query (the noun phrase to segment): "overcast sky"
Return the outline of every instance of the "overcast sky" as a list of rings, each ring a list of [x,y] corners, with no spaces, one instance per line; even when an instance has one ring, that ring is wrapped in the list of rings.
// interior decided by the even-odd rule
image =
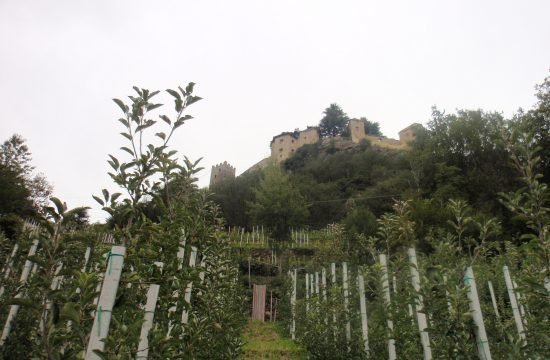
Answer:
[[[124,139],[120,136],[119,110],[110,98],[131,95],[132,86],[163,90],[195,81],[197,94],[205,99],[192,106],[189,111],[195,118],[183,127],[173,141],[173,147],[193,160],[203,156],[200,186],[208,185],[211,166],[225,160],[235,166],[238,174],[269,154],[269,141],[278,133],[317,124],[330,103],[337,102],[351,118],[363,116],[380,123],[383,134],[395,138],[399,130],[414,122],[427,123],[433,105],[450,112],[463,108],[493,110],[510,117],[520,106],[528,110],[535,104],[534,85],[542,82],[550,66],[550,1],[481,1],[319,1],[237,1],[16,1],[0,0],[0,141],[17,132],[26,138],[38,171],[43,172],[55,188],[55,194],[71,206],[92,206],[92,219],[105,217],[90,196],[105,188],[116,190],[108,176],[107,153],[119,154]]]

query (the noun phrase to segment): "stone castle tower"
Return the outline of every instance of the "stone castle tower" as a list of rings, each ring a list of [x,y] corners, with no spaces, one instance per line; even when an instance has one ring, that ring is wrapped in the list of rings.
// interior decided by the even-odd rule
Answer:
[[[216,165],[212,167],[210,181],[210,187],[211,187],[227,179],[234,179],[235,177],[236,169],[225,161],[224,162]]]

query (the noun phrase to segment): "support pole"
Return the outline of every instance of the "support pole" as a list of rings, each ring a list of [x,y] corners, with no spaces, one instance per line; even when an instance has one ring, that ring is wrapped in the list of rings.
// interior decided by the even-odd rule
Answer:
[[[508,267],[505,265],[503,269],[504,276],[510,302],[519,337],[524,342],[526,341],[525,332],[518,304],[510,274]]]
[[[382,268],[382,286],[384,293],[384,298],[386,307],[390,307],[391,301],[389,283],[387,261],[385,253],[379,255],[380,264]],[[391,316],[388,316],[387,325],[389,330],[390,336],[388,340],[388,356],[389,360],[395,360],[396,358],[395,340],[393,337],[393,321],[391,320]]]
[[[429,335],[426,329],[428,328],[427,322],[426,315],[423,311],[423,298],[420,292],[420,278],[418,270],[418,265],[417,261],[416,252],[414,248],[409,248],[408,253],[412,282],[415,292],[415,308],[417,319],[418,327],[420,334],[422,346],[423,348],[424,360],[428,360],[432,359],[432,355],[429,337]]]
[[[490,293],[491,298],[493,306],[497,319],[500,319],[500,315],[499,313],[496,299],[492,283],[491,281],[488,281],[488,286]]]
[[[112,312],[121,276],[126,248],[122,246],[113,246],[107,257],[107,265],[104,277],[102,289],[94,319],[94,321],[90,335],[85,358],[87,360],[101,360],[101,357],[96,354],[93,350],[98,350],[103,351],[105,345],[104,340],[108,335]]]
[[[491,356],[489,344],[485,328],[481,309],[477,289],[474,275],[472,267],[470,265],[466,270],[464,278],[465,285],[468,286],[468,297],[470,301],[470,308],[474,322],[476,325],[476,336],[479,359],[486,360],[492,360]]]
[[[358,274],[357,280],[358,282],[359,295],[360,305],[360,310],[362,330],[362,335],[364,343],[364,348],[368,358],[369,354],[368,331],[367,309],[366,307],[364,279],[363,274]]]
[[[349,287],[348,278],[347,263],[343,261],[342,266],[342,279],[343,283],[344,303],[344,308],[346,316],[346,325],[345,329],[346,339],[348,346],[348,353],[351,349],[350,347],[351,337],[351,325],[349,317]]]
[[[2,335],[0,339],[0,347],[4,344],[11,330],[11,325],[17,314],[19,309],[19,305],[11,305],[5,325],[3,329]],[[25,262],[21,275],[19,283],[23,286],[25,284],[33,267],[33,263],[27,259]],[[30,257],[36,254],[36,252],[38,245],[38,239],[34,239],[32,244],[27,257]],[[14,298],[20,298],[24,295],[20,291]]]

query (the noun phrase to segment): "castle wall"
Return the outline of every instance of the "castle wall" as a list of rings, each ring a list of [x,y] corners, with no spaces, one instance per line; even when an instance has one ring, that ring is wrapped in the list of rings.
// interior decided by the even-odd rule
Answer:
[[[421,128],[421,125],[415,123],[400,131],[399,134],[400,141],[405,144],[407,144],[415,140],[416,138],[416,129],[420,126]]]
[[[399,140],[365,134],[364,124],[362,120],[356,119],[350,119],[348,126],[352,144],[359,144],[363,139],[367,140],[374,146],[387,149],[400,150],[404,150],[409,148],[408,144],[416,138],[416,130],[420,124],[413,124],[399,132]],[[290,157],[303,145],[317,143],[320,139],[319,131],[317,127],[310,127],[302,131],[286,132],[274,137],[270,145],[271,149],[271,158],[278,162],[282,162]]]
[[[283,133],[274,137],[271,143],[271,157],[280,163],[292,156],[297,149],[304,145],[318,142],[320,138],[318,130],[315,126],[302,131],[296,131],[292,133]]]

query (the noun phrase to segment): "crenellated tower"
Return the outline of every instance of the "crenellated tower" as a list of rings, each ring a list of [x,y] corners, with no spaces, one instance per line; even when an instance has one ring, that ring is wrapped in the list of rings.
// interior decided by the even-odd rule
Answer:
[[[234,179],[235,177],[236,169],[225,161],[224,162],[216,165],[212,166],[210,181],[210,188],[217,184],[225,180],[230,179]]]

